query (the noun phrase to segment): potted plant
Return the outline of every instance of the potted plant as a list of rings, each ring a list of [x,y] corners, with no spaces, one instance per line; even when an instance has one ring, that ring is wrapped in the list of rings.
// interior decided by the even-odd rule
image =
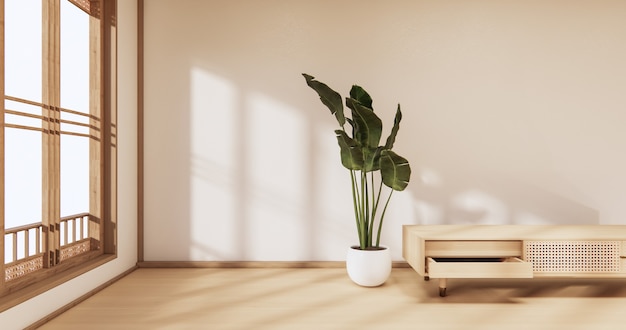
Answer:
[[[350,96],[345,98],[345,106],[350,109],[350,117],[345,117],[342,96],[322,82],[316,80],[313,76],[303,73],[307,85],[317,92],[322,102],[336,119],[340,127],[335,132],[340,149],[341,163],[350,172],[352,197],[355,220],[360,245],[351,246],[348,250],[346,265],[350,278],[356,283],[363,286],[378,286],[385,282],[391,272],[391,256],[387,247],[380,245],[380,239],[385,213],[392,195],[394,191],[401,191],[406,188],[410,180],[411,169],[408,161],[392,151],[402,116],[399,103],[398,105],[392,129],[384,145],[379,145],[381,139],[383,126],[381,120],[374,112],[370,95],[361,86],[353,85],[350,91]],[[383,185],[391,189],[383,190]]]

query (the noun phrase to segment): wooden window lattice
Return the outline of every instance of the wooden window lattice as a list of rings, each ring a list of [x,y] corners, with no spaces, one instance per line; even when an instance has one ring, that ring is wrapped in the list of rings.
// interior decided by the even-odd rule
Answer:
[[[620,258],[621,242],[615,241],[525,241],[525,257],[527,261],[532,263],[534,272],[580,273],[615,272],[620,272]]]
[[[38,257],[29,259],[29,260],[21,262],[11,266],[6,267],[5,272],[5,281],[9,282],[8,281],[16,279],[43,268],[43,256]]]
[[[90,238],[79,243],[74,244],[65,248],[62,248],[60,252],[60,257],[61,261],[66,260],[84,253],[90,252],[92,244]]]

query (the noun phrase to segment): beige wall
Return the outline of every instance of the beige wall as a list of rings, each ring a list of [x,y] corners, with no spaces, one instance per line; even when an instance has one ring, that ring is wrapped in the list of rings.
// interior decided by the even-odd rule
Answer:
[[[146,260],[343,260],[346,247],[356,241],[347,173],[340,167],[333,132],[335,122],[299,74],[308,72],[345,94],[354,82],[366,88],[374,98],[374,108],[389,124],[398,101],[403,105],[404,119],[396,150],[411,161],[414,177],[407,191],[394,196],[383,240],[400,260],[400,224],[479,223],[626,224],[626,153],[626,61],[626,1],[364,1],[360,0],[322,1],[230,1],[152,0],[146,2],[146,200]]]
[[[21,329],[37,321],[134,266],[137,260],[137,220],[137,194],[136,183],[137,177],[136,146],[137,108],[136,77],[137,67],[136,63],[137,41],[136,35],[137,17],[137,2],[133,0],[118,1],[118,65],[119,71],[118,90],[118,178],[119,182],[118,201],[118,258],[98,268],[15,307],[0,313],[0,324],[2,329]]]

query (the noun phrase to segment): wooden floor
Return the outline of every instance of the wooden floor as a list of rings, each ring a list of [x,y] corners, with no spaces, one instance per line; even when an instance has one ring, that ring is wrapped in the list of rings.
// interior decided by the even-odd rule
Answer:
[[[593,280],[531,279],[509,280],[450,280],[448,286],[449,297],[438,297],[437,280],[425,281],[409,268],[394,268],[391,277],[385,285],[375,288],[365,288],[352,284],[342,268],[310,269],[145,269],[139,269],[40,328],[45,329],[305,329],[521,329],[585,329],[626,329],[626,280]]]

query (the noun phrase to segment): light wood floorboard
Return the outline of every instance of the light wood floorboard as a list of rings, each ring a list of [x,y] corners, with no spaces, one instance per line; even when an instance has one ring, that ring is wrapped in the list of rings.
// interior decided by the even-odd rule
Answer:
[[[39,329],[307,329],[518,329],[522,330],[535,329],[626,329],[626,281],[622,279],[602,280],[567,279],[473,280],[449,280],[447,298],[438,297],[437,280],[425,281],[410,268],[394,268],[390,279],[385,285],[375,288],[365,288],[352,284],[342,268],[310,269],[292,269],[139,269],[46,324]]]

